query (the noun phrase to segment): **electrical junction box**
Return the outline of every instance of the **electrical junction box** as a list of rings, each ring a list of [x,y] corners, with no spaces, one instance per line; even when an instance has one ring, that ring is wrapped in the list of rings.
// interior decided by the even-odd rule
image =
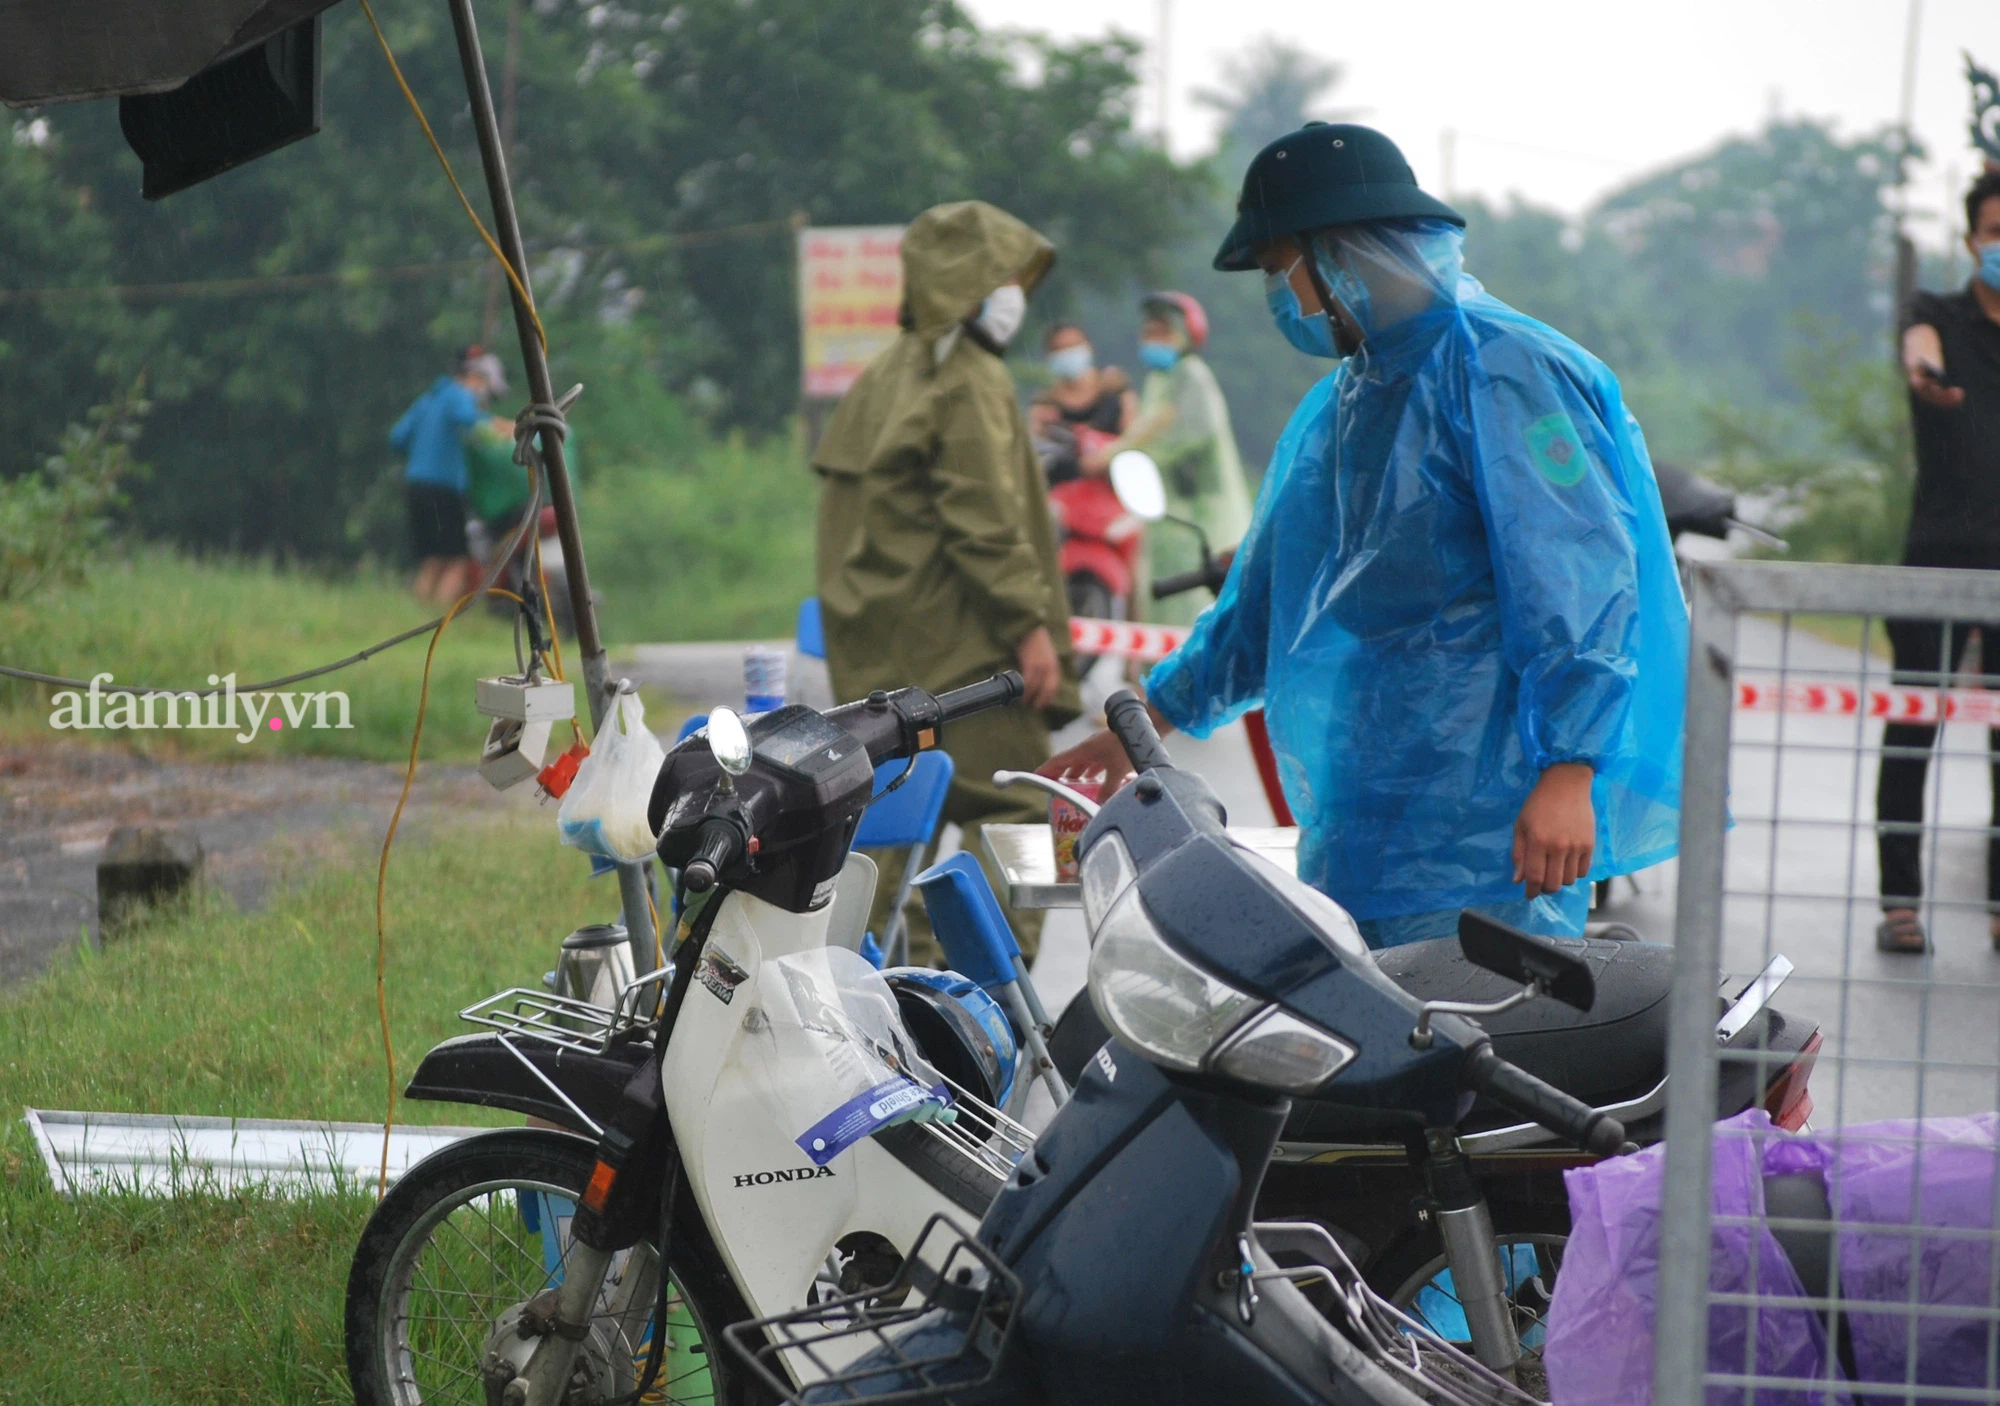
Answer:
[[[497,789],[504,790],[538,775],[551,757],[551,733],[556,723],[549,721],[524,722],[510,718],[495,718],[483,747],[479,767],[480,774]]]
[[[570,719],[575,716],[575,697],[573,683],[546,679],[529,679],[516,676],[478,678],[476,686],[476,708],[483,715],[525,723],[546,723]]]

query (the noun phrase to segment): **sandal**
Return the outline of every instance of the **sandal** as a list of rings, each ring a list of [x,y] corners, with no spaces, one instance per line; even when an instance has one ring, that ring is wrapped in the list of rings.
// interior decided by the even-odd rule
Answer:
[[[1892,953],[1921,955],[1931,950],[1926,932],[1921,922],[1912,911],[1887,917],[1876,929],[1876,939],[1878,950]]]

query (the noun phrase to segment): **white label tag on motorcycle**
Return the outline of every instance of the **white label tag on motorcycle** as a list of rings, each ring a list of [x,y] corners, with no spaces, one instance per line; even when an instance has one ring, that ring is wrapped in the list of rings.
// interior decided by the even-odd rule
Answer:
[[[928,1101],[947,1109],[953,1103],[949,1092],[942,1082],[929,1090],[909,1079],[898,1076],[844,1102],[796,1139],[796,1143],[816,1165],[826,1165],[841,1152]]]

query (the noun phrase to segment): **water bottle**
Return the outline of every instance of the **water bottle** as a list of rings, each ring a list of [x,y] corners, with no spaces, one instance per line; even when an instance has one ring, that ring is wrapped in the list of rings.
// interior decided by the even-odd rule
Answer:
[[[782,648],[764,645],[752,645],[744,650],[745,714],[755,714],[773,711],[783,706],[786,700],[788,652]]]

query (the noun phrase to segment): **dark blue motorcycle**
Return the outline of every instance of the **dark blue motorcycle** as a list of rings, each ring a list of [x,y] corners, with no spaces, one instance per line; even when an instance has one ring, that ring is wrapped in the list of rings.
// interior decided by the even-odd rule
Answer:
[[[782,1398],[809,1403],[937,1401],[1048,1406],[1116,1404],[1518,1402],[1541,1386],[1520,1372],[1522,1332],[1511,1256],[1498,1253],[1485,1198],[1456,1136],[1471,1100],[1481,1095],[1600,1157],[1627,1146],[1623,1124],[1508,1063],[1474,1020],[1543,996],[1586,1010],[1596,998],[1591,966],[1570,950],[1468,914],[1460,929],[1465,958],[1516,985],[1500,1002],[1421,1001],[1382,971],[1343,909],[1228,838],[1220,804],[1201,778],[1174,768],[1137,698],[1120,692],[1106,708],[1139,778],[1103,807],[1080,841],[1085,912],[1092,934],[1089,995],[1112,1037],[1091,1059],[1073,1094],[970,1235],[939,1218],[887,1288],[728,1329],[730,1347]],[[1254,1222],[1252,1210],[1295,1096],[1397,1128],[1424,1179],[1473,1351],[1466,1353],[1375,1294],[1335,1238],[1310,1222]]]

